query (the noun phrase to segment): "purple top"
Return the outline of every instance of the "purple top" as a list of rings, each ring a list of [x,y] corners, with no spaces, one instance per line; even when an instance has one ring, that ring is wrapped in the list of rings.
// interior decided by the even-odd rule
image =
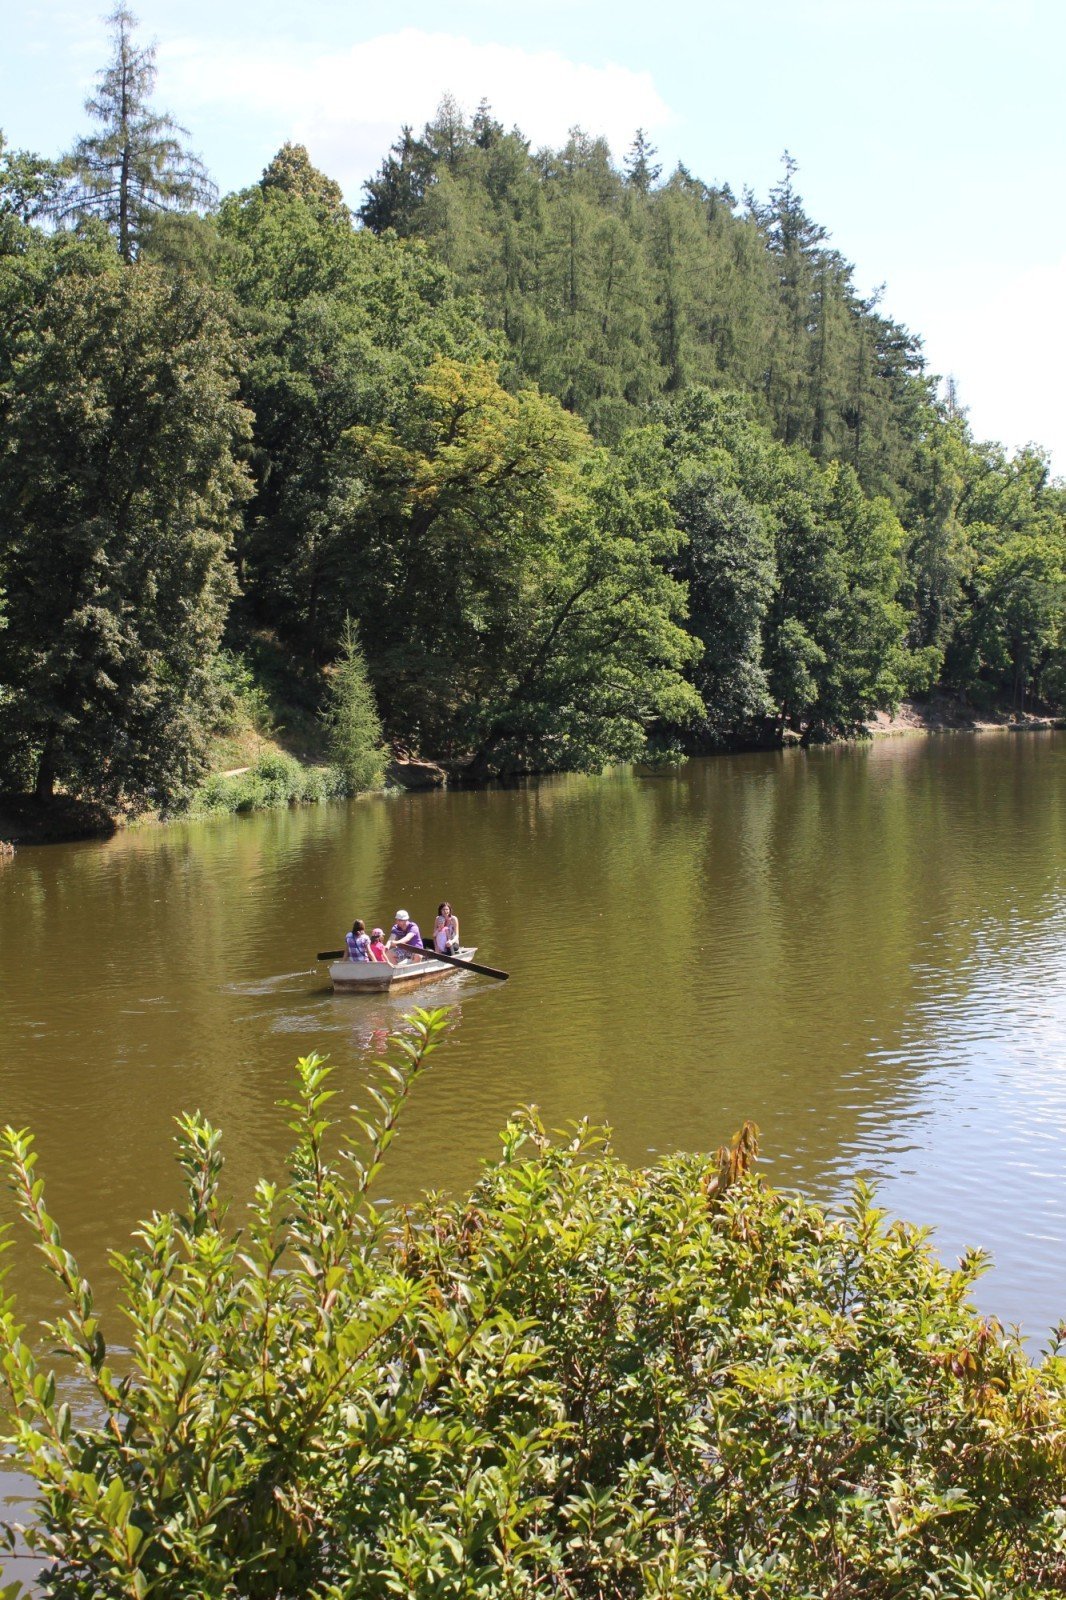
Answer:
[[[393,925],[390,936],[394,942],[404,941],[408,948],[423,949],[423,943],[417,923],[412,921],[407,924],[406,929],[401,928],[399,922]]]
[[[349,932],[345,936],[345,940],[349,957],[352,961],[370,961],[370,938],[365,932],[357,936]]]

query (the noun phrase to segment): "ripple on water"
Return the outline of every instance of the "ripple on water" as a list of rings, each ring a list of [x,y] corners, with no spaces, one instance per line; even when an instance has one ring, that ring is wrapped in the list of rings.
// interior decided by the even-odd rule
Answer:
[[[857,1170],[878,1176],[885,1205],[933,1225],[946,1255],[974,1242],[991,1246],[998,1264],[979,1289],[987,1308],[1041,1329],[1066,1309],[1056,1270],[1066,1244],[1066,809],[1060,804],[1066,740],[957,740],[697,762],[665,780],[565,778],[504,791],[341,805],[123,836],[103,844],[22,853],[0,878],[0,1064],[4,1119],[35,1126],[56,1212],[91,1269],[149,1207],[173,1196],[173,1116],[197,1105],[223,1128],[231,1180],[238,1193],[280,1163],[288,1136],[277,1102],[289,1092],[295,1055],[328,1051],[343,1099],[356,1098],[389,1034],[412,1005],[458,1004],[459,1027],[414,1096],[389,1159],[391,1193],[468,1183],[513,1107],[534,1101],[552,1127],[584,1114],[612,1125],[619,1154],[636,1161],[676,1148],[713,1149],[748,1116],[758,1123],[771,1176],[822,1198],[840,1196]],[[489,961],[513,973],[508,985],[464,976],[382,1004],[332,995],[313,956],[357,916],[409,903],[424,916],[446,894]]]

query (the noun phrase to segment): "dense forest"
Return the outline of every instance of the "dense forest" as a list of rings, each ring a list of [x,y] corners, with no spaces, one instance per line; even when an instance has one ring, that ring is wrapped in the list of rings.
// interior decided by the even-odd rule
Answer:
[[[847,734],[878,709],[939,686],[1018,708],[1066,700],[1066,490],[1035,447],[1014,455],[975,439],[953,392],[941,397],[917,338],[856,289],[852,270],[804,207],[791,157],[767,200],[706,185],[681,166],[665,178],[642,131],[619,168],[604,142],[575,129],[562,150],[536,149],[482,105],[469,120],[449,98],[419,135],[405,127],[354,213],[300,145],[285,144],[256,183],[219,200],[184,131],[154,107],[155,59],[122,6],[111,16],[112,55],[86,108],[92,129],[55,160],[0,144],[0,790],[82,794],[128,810],[179,802],[202,778],[210,736],[262,683],[348,733],[350,773],[380,774],[382,740],[471,777],[602,765],[658,752]]]

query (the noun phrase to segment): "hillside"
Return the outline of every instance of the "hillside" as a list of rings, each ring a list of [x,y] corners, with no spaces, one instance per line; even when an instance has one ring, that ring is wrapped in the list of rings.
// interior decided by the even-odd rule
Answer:
[[[140,122],[103,97],[97,115],[126,151],[125,206],[88,181],[82,140],[64,163],[0,151],[0,408],[8,447],[0,460],[0,696],[0,790],[66,791],[122,808],[173,806],[201,780],[208,746],[234,767],[231,680],[275,703],[311,744],[343,638],[356,639],[389,740],[476,780],[508,772],[584,768],[676,750],[845,735],[907,696],[939,689],[1016,710],[1061,706],[1066,695],[1066,492],[1035,448],[1014,456],[974,438],[953,394],[940,398],[916,337],[859,294],[826,229],[806,214],[790,158],[767,201],[709,186],[681,167],[665,178],[641,133],[620,168],[602,142],[575,132],[562,150],[535,150],[482,106],[468,123],[448,100],[418,137],[406,129],[368,186],[357,218],[300,146],[285,145],[257,182],[207,208],[152,133],[153,54],[125,42]]]

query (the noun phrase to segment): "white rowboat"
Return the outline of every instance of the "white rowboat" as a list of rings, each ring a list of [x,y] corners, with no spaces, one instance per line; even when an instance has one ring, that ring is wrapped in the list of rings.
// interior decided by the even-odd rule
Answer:
[[[435,959],[431,950],[427,950],[422,961],[401,961],[394,966],[378,962],[362,962],[343,960],[331,964],[329,970],[334,992],[350,994],[366,994],[388,992],[400,992],[453,974],[462,970],[447,963]],[[459,957],[464,960],[473,960],[477,947],[460,948]]]

